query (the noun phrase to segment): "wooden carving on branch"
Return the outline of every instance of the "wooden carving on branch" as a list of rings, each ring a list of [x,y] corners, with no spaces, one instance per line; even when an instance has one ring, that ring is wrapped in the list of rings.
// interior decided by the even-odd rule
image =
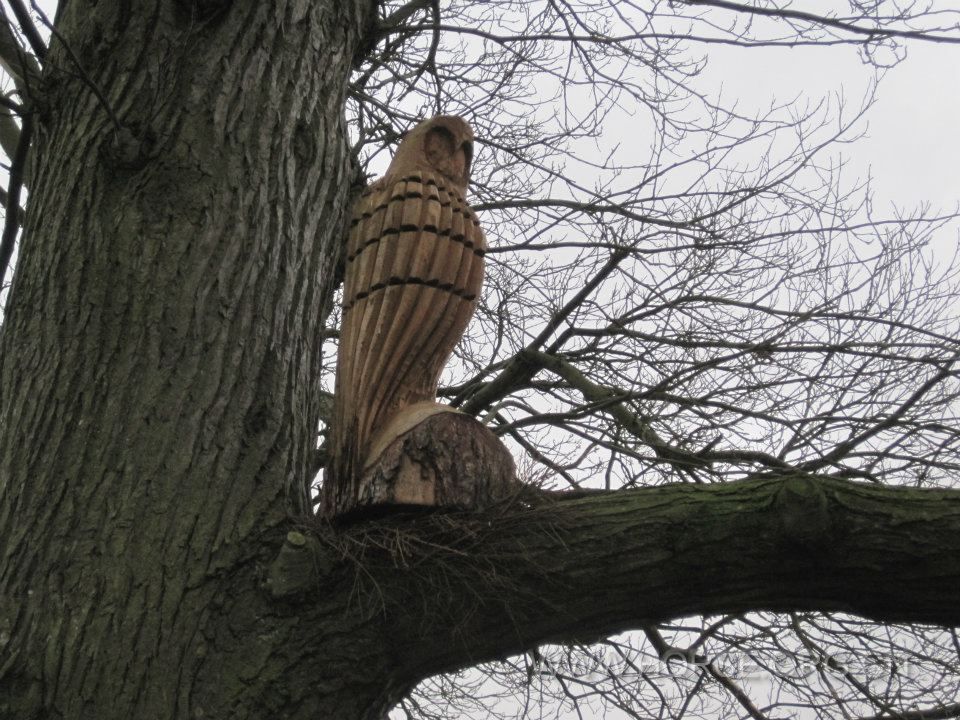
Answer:
[[[354,209],[346,249],[346,267],[333,417],[329,435],[330,455],[322,490],[323,513],[335,517],[366,507],[390,505],[414,505],[480,508],[505,494],[514,479],[511,456],[491,432],[475,420],[435,401],[439,375],[473,314],[482,284],[486,242],[478,220],[465,200],[473,152],[473,131],[461,117],[440,115],[417,125],[401,142],[385,176],[366,188]]]

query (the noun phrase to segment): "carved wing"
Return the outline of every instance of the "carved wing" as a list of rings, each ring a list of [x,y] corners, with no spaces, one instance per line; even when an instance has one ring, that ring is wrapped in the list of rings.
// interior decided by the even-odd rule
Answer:
[[[458,192],[438,176],[426,171],[378,181],[363,193],[354,211],[348,242],[332,436],[332,472],[339,478],[354,478],[362,468],[370,437],[400,408],[414,402],[434,399],[439,375],[472,316],[483,280],[483,257],[487,246],[475,215]]]

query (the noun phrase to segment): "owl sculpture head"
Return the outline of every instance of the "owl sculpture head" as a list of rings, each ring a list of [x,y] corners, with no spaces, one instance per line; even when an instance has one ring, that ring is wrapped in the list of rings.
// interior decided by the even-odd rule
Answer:
[[[474,134],[469,124],[460,117],[441,115],[419,123],[402,140],[387,172],[388,175],[401,175],[417,170],[426,170],[440,174],[465,197],[468,184],[473,153]]]

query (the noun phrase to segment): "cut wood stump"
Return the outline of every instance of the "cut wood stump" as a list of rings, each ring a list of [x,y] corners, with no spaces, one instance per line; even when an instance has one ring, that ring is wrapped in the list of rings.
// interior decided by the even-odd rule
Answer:
[[[430,402],[423,402],[405,408],[384,427],[373,440],[353,497],[340,495],[333,514],[339,516],[376,509],[384,510],[393,507],[429,507],[468,510],[482,510],[516,493],[517,483],[513,458],[501,441],[479,421],[450,407]]]

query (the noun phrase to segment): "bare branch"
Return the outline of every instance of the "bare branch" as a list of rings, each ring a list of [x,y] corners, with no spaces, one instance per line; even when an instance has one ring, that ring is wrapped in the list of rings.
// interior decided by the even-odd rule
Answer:
[[[856,447],[882,431],[895,425],[909,409],[913,407],[930,391],[945,380],[955,374],[952,368],[954,360],[947,363],[932,377],[926,381],[900,405],[881,421],[841,443],[824,457],[805,464],[805,469],[815,471],[827,465],[837,463],[847,455]]]
[[[29,43],[35,56],[42,61],[45,57],[47,48],[35,26],[26,7],[21,0],[8,0],[20,26],[21,31]],[[36,9],[36,2],[33,3]]]
[[[465,402],[463,411],[469,414],[476,414],[498,400],[504,397],[523,383],[531,379],[539,368],[535,363],[531,363],[529,358],[518,355],[497,378],[484,386]],[[617,267],[629,254],[629,250],[625,248],[617,248],[601,269],[550,318],[543,330],[526,346],[525,350],[539,350],[559,327],[580,305]]]
[[[0,145],[8,158],[13,158],[16,152],[21,132],[20,128],[9,113],[0,113]]]
[[[20,95],[25,98],[29,96],[29,87],[39,79],[41,70],[34,57],[25,52],[18,41],[6,14],[6,10],[0,4],[0,64],[14,82]]]
[[[690,657],[693,655],[679,648],[671,647],[654,627],[646,627],[643,632],[663,660],[683,659],[695,665],[712,678],[729,692],[754,720],[770,720],[756,706],[744,690],[717,668],[716,664],[708,660],[703,656]]]
[[[896,710],[868,717],[862,718],[859,720],[950,720],[954,718],[960,717],[960,703],[955,703],[944,705],[914,710]]]
[[[412,0],[395,11],[378,24],[378,37],[382,37],[395,31],[401,27],[415,14],[432,6],[433,0]]]
[[[684,4],[692,6],[709,6],[754,15],[803,21],[814,25],[833,28],[849,33],[865,36],[867,40],[882,38],[901,38],[938,43],[960,44],[960,37],[935,34],[924,30],[904,30],[876,25],[872,27],[857,25],[854,21],[824,16],[812,13],[784,8],[751,6],[724,0],[679,0]]]

